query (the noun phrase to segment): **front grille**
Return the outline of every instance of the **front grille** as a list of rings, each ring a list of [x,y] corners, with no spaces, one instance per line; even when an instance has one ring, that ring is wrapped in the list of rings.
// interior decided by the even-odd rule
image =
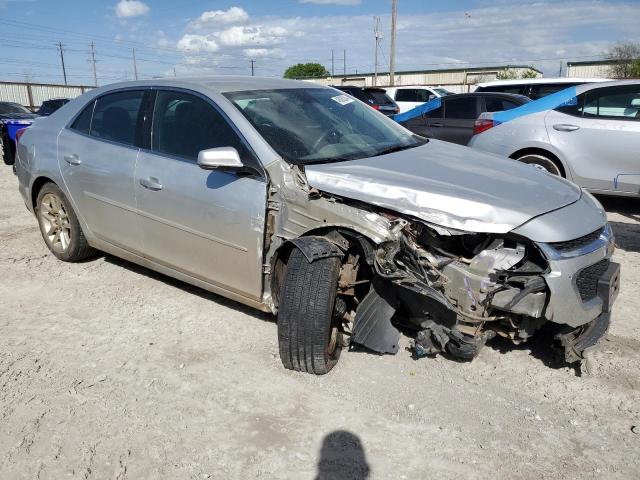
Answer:
[[[560,242],[554,242],[549,244],[556,250],[562,252],[568,252],[573,251],[590,244],[599,238],[603,231],[604,227],[581,237],[572,240]]]
[[[603,259],[597,263],[585,268],[581,270],[577,277],[576,282],[577,287],[582,300],[586,301],[596,297],[597,293],[598,280],[600,279],[607,269],[610,263],[608,259]]]

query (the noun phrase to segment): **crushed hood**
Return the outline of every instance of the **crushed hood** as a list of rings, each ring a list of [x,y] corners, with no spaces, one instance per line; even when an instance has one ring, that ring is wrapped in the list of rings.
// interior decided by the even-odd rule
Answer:
[[[425,145],[385,155],[355,160],[306,166],[305,171],[310,186],[332,194],[365,202],[415,217],[443,227],[473,232],[506,233],[535,217],[576,202],[581,197],[581,190],[575,185],[530,166],[495,155],[437,140],[431,140]]]

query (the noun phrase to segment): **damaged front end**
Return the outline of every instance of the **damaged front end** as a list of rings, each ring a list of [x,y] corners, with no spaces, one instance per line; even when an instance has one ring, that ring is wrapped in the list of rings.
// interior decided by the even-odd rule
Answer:
[[[409,220],[392,217],[394,240],[381,244],[375,254],[375,278],[371,290],[356,313],[352,341],[382,353],[396,353],[399,333],[398,325],[417,330],[413,353],[418,357],[444,352],[461,359],[473,359],[488,340],[498,334],[517,344],[527,340],[549,320],[547,308],[552,293],[545,279],[554,273],[542,247],[528,239],[512,234],[470,233],[447,229],[417,220]],[[558,329],[557,340],[564,348],[566,362],[580,361],[584,350],[595,344],[608,330],[609,306],[592,321],[576,326],[563,325]],[[603,285],[602,296],[611,294]]]

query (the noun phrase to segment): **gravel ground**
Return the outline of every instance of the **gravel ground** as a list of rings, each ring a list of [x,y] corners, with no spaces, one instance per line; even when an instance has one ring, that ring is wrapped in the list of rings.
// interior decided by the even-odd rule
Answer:
[[[439,357],[414,361],[404,348],[395,356],[377,356],[360,352],[347,352],[329,376],[317,377],[284,370],[279,359],[273,318],[110,256],[104,256],[79,264],[62,264],[46,250],[33,217],[25,210],[10,168],[0,169],[0,286],[3,294],[0,315],[0,478],[84,479],[327,478],[494,478],[498,479],[561,478],[637,478],[640,470],[640,327],[638,322],[640,270],[640,202],[629,199],[605,201],[618,242],[615,259],[622,264],[622,287],[608,338],[594,354],[591,376],[552,363],[544,348],[528,345],[513,347],[497,340],[470,363],[459,363]]]

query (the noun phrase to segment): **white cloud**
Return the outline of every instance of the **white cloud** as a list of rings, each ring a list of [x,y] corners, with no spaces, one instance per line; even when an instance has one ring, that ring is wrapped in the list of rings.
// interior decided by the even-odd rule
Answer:
[[[144,15],[148,13],[150,9],[148,5],[141,1],[137,0],[120,0],[115,9],[116,16],[122,18],[127,18],[139,16]]]
[[[358,5],[362,3],[362,0],[299,0],[299,3],[305,4],[306,3],[316,4],[323,5]]]
[[[199,29],[215,27],[246,22],[249,18],[248,13],[242,8],[234,6],[226,10],[222,10],[206,11],[202,13],[198,19],[190,23],[190,28]]]
[[[219,46],[212,36],[201,35],[185,34],[177,43],[177,48],[188,52],[215,52],[219,50]]]
[[[279,26],[267,27],[256,25],[258,26],[237,26],[231,27],[216,34],[222,44],[226,46],[239,47],[259,45],[272,45],[281,43],[289,34],[288,30]]]

